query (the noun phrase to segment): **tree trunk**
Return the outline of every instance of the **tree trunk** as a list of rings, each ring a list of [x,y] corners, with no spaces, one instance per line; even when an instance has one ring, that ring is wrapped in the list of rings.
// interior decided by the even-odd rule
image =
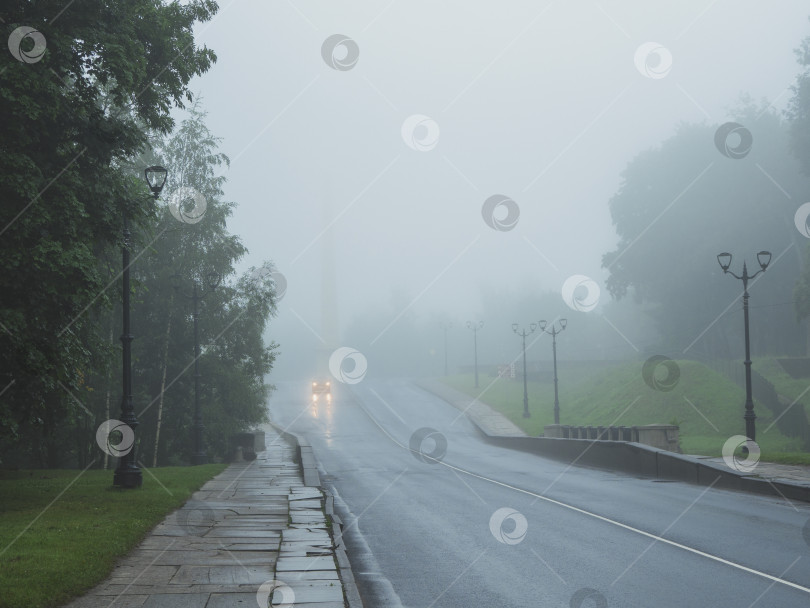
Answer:
[[[169,308],[169,312],[164,340],[163,367],[159,399],[159,405],[157,413],[156,431],[152,466],[156,468],[158,455],[159,440],[162,418],[162,412],[164,400],[164,393],[166,381],[168,362],[168,356],[169,342],[171,323],[171,313],[173,304],[174,294],[170,294]]]
[[[46,398],[46,407],[44,413],[43,435],[45,446],[45,454],[46,468],[51,469],[59,468],[60,462],[59,463],[60,452],[58,448],[57,417],[59,412],[60,402],[60,397],[56,392],[51,392]]]

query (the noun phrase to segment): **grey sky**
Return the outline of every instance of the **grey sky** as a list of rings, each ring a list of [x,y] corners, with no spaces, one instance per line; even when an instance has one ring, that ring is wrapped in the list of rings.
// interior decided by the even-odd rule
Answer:
[[[235,0],[222,2],[219,17],[198,29],[199,40],[218,52],[218,63],[192,86],[203,95],[210,128],[225,139],[221,149],[233,159],[225,195],[240,205],[229,226],[251,250],[245,266],[272,257],[289,283],[273,333],[283,342],[320,325],[320,241],[312,242],[328,223],[335,237],[340,319],[344,324],[370,308],[390,302],[392,291],[399,288],[420,311],[452,310],[461,319],[475,316],[481,289],[513,288],[518,282],[557,292],[570,274],[586,274],[602,284],[601,255],[616,245],[606,203],[619,185],[621,171],[636,154],[670,136],[679,122],[725,123],[741,92],[785,108],[798,69],[793,50],[810,31],[810,4],[796,0],[774,2],[726,0],[559,2],[311,2]],[[520,220],[512,231],[498,232],[484,224],[480,207],[493,194],[509,195],[520,207]],[[358,43],[360,61],[347,72],[329,68],[321,57],[321,44],[331,34],[344,34]],[[438,143],[429,152],[410,149],[400,134],[405,119],[415,114],[427,115],[439,125]],[[664,78],[647,78],[637,70],[633,57],[640,45],[653,41],[670,50],[672,67]]]

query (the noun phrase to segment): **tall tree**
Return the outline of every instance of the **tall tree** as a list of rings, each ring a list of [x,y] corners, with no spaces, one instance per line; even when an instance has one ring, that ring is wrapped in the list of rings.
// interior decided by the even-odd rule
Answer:
[[[156,0],[85,0],[68,5],[56,0],[37,2],[13,0],[4,4],[3,32],[12,44],[0,61],[4,84],[0,89],[0,202],[0,365],[0,435],[13,435],[21,423],[42,426],[52,438],[67,414],[71,399],[64,389],[79,390],[81,371],[93,367],[93,354],[107,332],[98,331],[90,309],[106,305],[116,294],[96,260],[120,242],[122,212],[127,214],[136,227],[155,215],[155,204],[144,203],[148,193],[141,179],[125,170],[126,161],[147,147],[147,129],[166,134],[174,125],[169,111],[192,99],[188,86],[191,77],[204,73],[216,59],[213,51],[196,45],[192,25],[209,20],[218,9],[212,0],[164,3]]]
[[[271,264],[253,284],[235,277],[234,266],[247,251],[237,236],[228,233],[227,222],[236,204],[224,199],[225,171],[230,159],[218,149],[221,142],[205,125],[206,114],[197,100],[189,109],[188,114],[172,136],[155,145],[155,153],[172,172],[166,187],[168,204],[162,208],[159,222],[148,230],[149,249],[134,269],[139,289],[137,339],[134,345],[133,362],[139,389],[136,409],[139,413],[141,446],[161,462],[184,462],[191,455],[194,393],[194,343],[192,315],[194,282],[199,285],[199,340],[205,348],[198,363],[201,372],[206,442],[219,457],[226,456],[228,435],[264,420],[265,387],[262,378],[272,367],[274,345],[264,346],[261,334],[275,309],[273,283],[262,278],[272,270]],[[211,274],[220,280],[215,290],[208,285]],[[158,434],[159,424],[172,432]]]
[[[714,143],[718,125],[681,125],[676,134],[656,148],[642,153],[627,165],[619,190],[610,201],[610,212],[620,240],[616,250],[603,255],[603,266],[609,270],[608,289],[617,299],[631,293],[639,300],[650,303],[665,344],[688,354],[729,357],[737,355],[742,326],[735,300],[742,290],[740,282],[722,274],[715,258],[722,250],[734,253],[733,270],[740,274],[743,258],[752,273],[758,269],[755,254],[764,249],[773,252],[773,263],[759,284],[748,286],[754,297],[751,305],[789,308],[793,299],[792,286],[799,269],[803,239],[794,226],[794,212],[810,187],[810,181],[799,172],[796,160],[790,155],[788,125],[774,113],[750,104],[738,111],[736,121],[751,132],[754,141],[749,154],[737,159],[724,156]],[[796,353],[805,348],[792,315],[756,315],[756,323],[752,338],[757,352]]]
[[[810,36],[807,36],[795,51],[797,60],[801,67],[801,71],[797,77],[796,82],[793,87],[793,95],[787,113],[791,121],[791,143],[794,154],[799,161],[804,172],[810,175]]]

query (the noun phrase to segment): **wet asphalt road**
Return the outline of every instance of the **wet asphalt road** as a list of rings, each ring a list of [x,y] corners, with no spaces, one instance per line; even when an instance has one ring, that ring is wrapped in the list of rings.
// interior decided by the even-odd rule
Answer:
[[[310,439],[321,465],[324,483],[335,493],[337,510],[345,522],[350,561],[367,608],[379,606],[432,607],[648,607],[810,607],[810,505],[674,482],[666,483],[566,465],[529,454],[490,446],[482,441],[471,424],[455,408],[406,381],[364,381],[354,386],[336,385],[332,400],[313,402],[307,383],[280,383],[268,406],[274,422]],[[408,446],[414,432],[425,426],[437,430],[446,440],[446,452],[438,463],[413,453]],[[427,454],[442,446],[442,437],[435,435],[420,444]]]

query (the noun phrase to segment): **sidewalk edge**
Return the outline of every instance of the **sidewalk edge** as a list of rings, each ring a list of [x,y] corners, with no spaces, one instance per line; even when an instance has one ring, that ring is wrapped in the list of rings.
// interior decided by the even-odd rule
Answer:
[[[306,486],[320,488],[324,495],[324,511],[332,519],[332,533],[335,544],[335,557],[348,608],[364,608],[345,547],[342,534],[343,526],[342,522],[334,510],[334,500],[332,495],[321,483],[317,460],[310,442],[306,438],[285,430],[274,423],[269,423],[289,442],[295,447]]]

